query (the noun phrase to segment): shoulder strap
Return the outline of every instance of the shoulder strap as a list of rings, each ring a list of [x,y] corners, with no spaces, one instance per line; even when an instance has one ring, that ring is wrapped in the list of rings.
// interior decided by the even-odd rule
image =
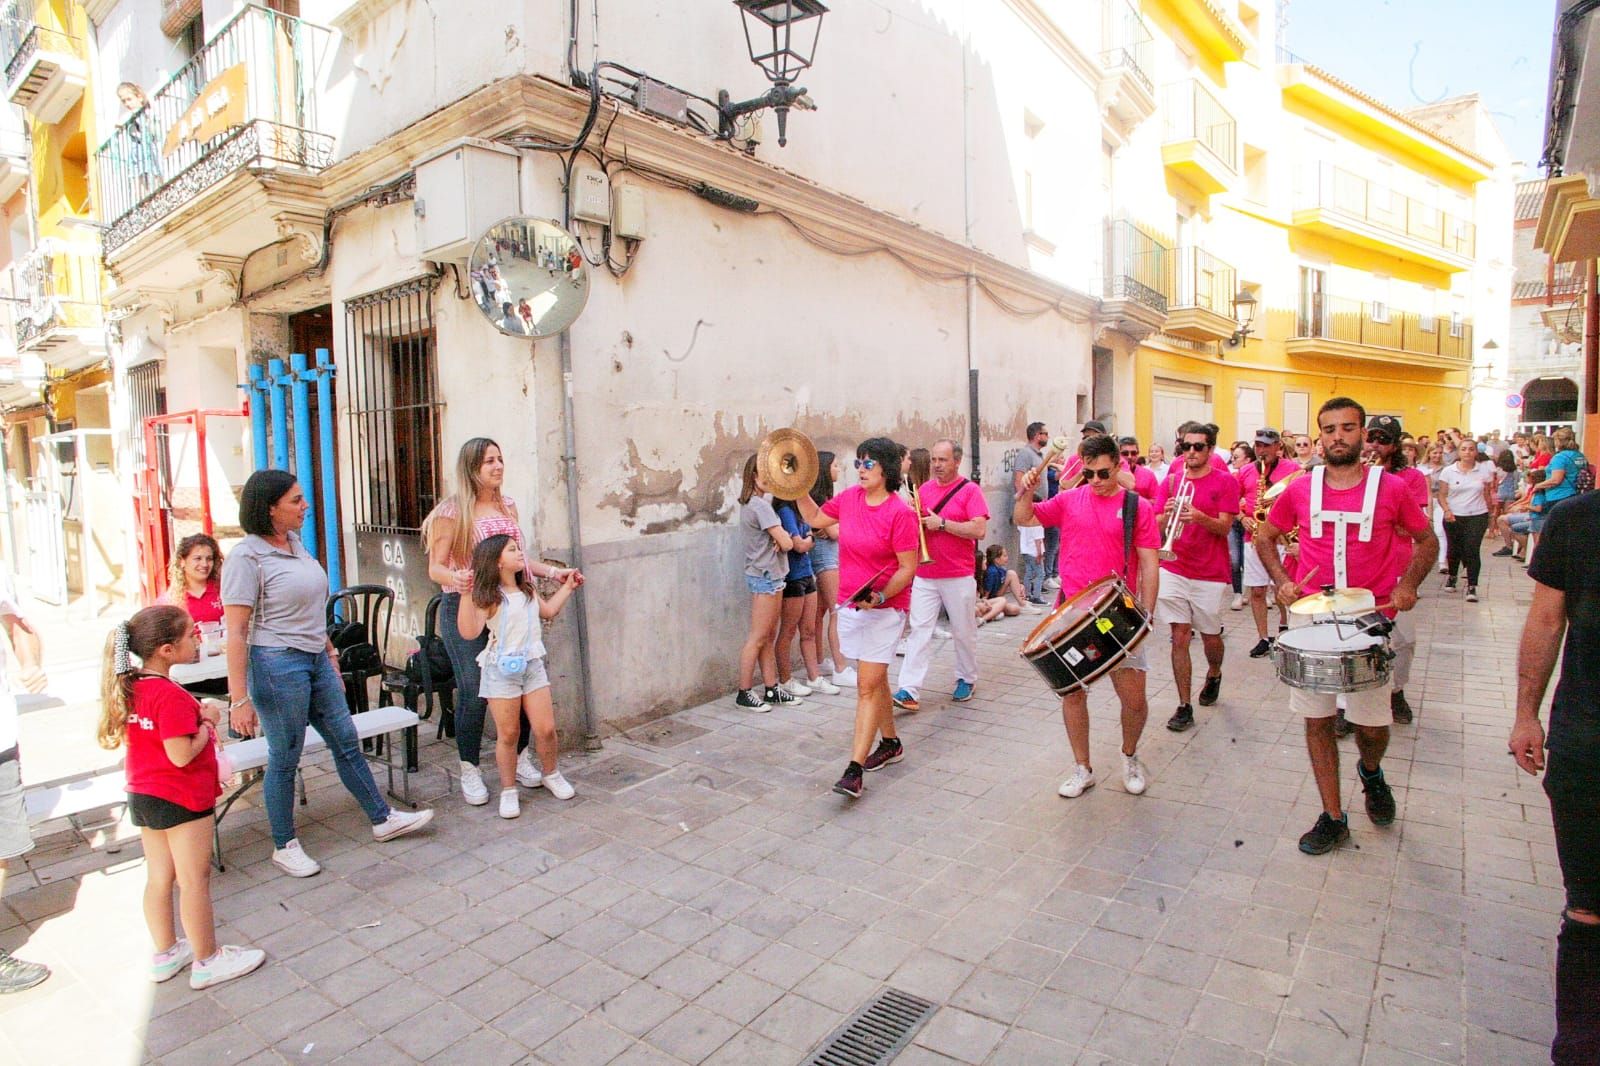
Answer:
[[[930,514],[938,514],[942,509],[968,483],[968,479],[963,477],[931,510]]]
[[[1123,521],[1123,547],[1126,570],[1125,576],[1131,578],[1133,574],[1134,554],[1134,540],[1139,498],[1137,494],[1131,490],[1125,490],[1122,513]]]

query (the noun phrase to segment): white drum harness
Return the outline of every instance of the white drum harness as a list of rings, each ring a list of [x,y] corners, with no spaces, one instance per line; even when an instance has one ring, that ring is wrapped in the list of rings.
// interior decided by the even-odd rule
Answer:
[[[1334,585],[1338,588],[1348,588],[1347,549],[1348,530],[1351,525],[1359,527],[1358,540],[1363,543],[1370,543],[1378,493],[1383,470],[1375,465],[1367,470],[1361,511],[1357,512],[1324,510],[1323,495],[1326,466],[1319,465],[1312,469],[1309,514],[1309,532],[1314,539],[1323,536],[1323,522],[1333,523],[1333,544]]]

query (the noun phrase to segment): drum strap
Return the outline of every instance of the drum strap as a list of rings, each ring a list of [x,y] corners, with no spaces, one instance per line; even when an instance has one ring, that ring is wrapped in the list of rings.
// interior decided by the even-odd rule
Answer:
[[[1380,467],[1370,467],[1367,472],[1361,512],[1329,511],[1323,509],[1323,492],[1326,466],[1317,466],[1311,471],[1310,530],[1312,537],[1320,539],[1324,522],[1332,522],[1334,543],[1333,553],[1334,573],[1333,578],[1337,588],[1348,588],[1347,546],[1348,528],[1353,525],[1359,527],[1358,540],[1363,543],[1370,543],[1379,486],[1383,472]]]
[[[1136,569],[1133,549],[1139,497],[1132,490],[1125,490],[1122,513],[1123,523],[1123,544],[1125,564],[1124,577],[1130,581],[1135,580]]]

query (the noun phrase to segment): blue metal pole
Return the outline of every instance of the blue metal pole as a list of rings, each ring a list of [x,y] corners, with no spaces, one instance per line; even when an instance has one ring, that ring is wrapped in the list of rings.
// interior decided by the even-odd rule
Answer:
[[[325,564],[329,575],[330,587],[336,590],[343,587],[340,542],[341,531],[337,507],[337,493],[334,432],[334,402],[332,394],[332,383],[335,367],[328,350],[319,348],[316,352],[316,367],[313,371],[317,388],[323,506],[323,533],[325,544]]]
[[[303,543],[314,558],[320,554],[320,543],[317,533],[319,504],[315,497],[313,476],[312,433],[310,421],[307,357],[302,353],[291,353],[290,362],[292,372],[290,389],[293,407],[293,419],[295,472],[310,505],[301,534]]]
[[[268,361],[268,378],[271,390],[272,452],[272,468],[288,471],[289,467],[287,409],[287,388],[288,380],[282,359],[273,358]]]
[[[265,382],[263,369],[258,365],[250,365],[248,369],[248,383],[245,387],[249,401],[254,471],[268,469],[268,430],[267,425],[268,403],[268,388]]]

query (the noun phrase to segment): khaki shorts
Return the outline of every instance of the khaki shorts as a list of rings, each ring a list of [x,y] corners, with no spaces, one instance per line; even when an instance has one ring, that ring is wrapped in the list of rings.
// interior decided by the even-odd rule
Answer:
[[[1163,569],[1159,573],[1159,592],[1154,618],[1158,625],[1184,624],[1192,626],[1203,635],[1215,635],[1222,631],[1222,613],[1225,609],[1231,590],[1229,583],[1195,580]]]
[[[1353,724],[1370,727],[1390,726],[1394,721],[1389,699],[1393,689],[1392,681],[1379,687],[1358,692],[1338,694],[1324,694],[1288,687],[1290,709],[1298,716],[1306,718],[1332,718],[1342,706],[1347,721]],[[1290,613],[1289,628],[1294,629],[1313,623],[1311,617]]]

